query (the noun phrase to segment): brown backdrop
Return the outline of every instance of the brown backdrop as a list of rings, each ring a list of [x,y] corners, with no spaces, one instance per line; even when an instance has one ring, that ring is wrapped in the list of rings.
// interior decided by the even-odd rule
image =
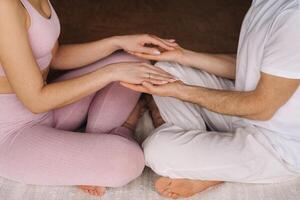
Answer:
[[[250,5],[250,0],[51,0],[61,20],[62,28],[61,42],[65,43],[89,41],[115,35],[141,33],[150,33],[169,38],[174,38],[183,46],[187,48],[200,51],[215,52],[236,52],[240,27],[243,17]]]

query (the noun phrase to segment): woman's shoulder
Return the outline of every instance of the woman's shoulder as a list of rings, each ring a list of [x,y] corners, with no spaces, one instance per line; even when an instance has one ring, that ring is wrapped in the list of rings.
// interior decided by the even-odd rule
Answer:
[[[18,21],[25,25],[27,24],[27,18],[26,13],[24,10],[24,8],[21,3],[20,0],[0,0],[0,25],[1,25],[0,29],[4,27],[2,26],[8,25],[8,27],[11,23],[18,22]]]
[[[0,3],[0,17],[10,17],[19,15],[23,17],[24,15],[24,11],[21,3],[20,0],[1,0]],[[6,19],[7,21],[7,18]]]
[[[0,3],[0,10],[3,11],[4,11],[8,9],[16,9],[20,8],[20,1],[18,0],[1,0]]]

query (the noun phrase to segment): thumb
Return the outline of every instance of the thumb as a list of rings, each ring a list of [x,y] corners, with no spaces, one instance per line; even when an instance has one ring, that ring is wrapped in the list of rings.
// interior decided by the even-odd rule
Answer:
[[[160,55],[161,53],[158,49],[149,47],[141,47],[139,50],[141,51],[137,53],[142,53],[152,55]]]
[[[143,82],[142,85],[149,90],[152,91],[156,88],[155,87],[152,83],[148,82]]]

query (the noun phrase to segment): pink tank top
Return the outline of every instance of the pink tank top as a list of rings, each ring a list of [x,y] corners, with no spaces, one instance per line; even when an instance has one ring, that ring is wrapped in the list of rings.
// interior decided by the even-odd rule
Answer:
[[[49,19],[48,19],[43,16],[32,6],[28,0],[20,0],[27,11],[30,17],[31,24],[28,32],[29,40],[33,53],[33,54],[40,69],[43,70],[49,66],[52,59],[52,50],[60,34],[60,23],[57,15],[49,0],[48,0],[50,7],[51,11],[51,15]],[[0,76],[6,76],[1,65],[0,64]]]

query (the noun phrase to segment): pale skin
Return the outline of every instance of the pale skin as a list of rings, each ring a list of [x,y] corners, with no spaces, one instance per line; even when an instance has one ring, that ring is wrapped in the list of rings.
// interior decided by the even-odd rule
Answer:
[[[171,75],[146,63],[124,63],[112,64],[83,76],[69,80],[48,84],[45,83],[48,73],[50,67],[61,70],[66,70],[79,68],[92,63],[103,58],[120,49],[148,54],[156,55],[160,52],[155,48],[145,47],[145,44],[152,44],[164,50],[171,50],[178,45],[172,40],[161,39],[155,36],[144,34],[145,35],[116,36],[92,42],[81,44],[60,45],[57,41],[52,50],[53,59],[51,65],[45,70],[41,72],[33,55],[32,51],[28,38],[28,30],[31,24],[29,15],[19,0],[1,0],[0,5],[0,62],[5,72],[6,76],[0,76],[0,94],[4,94],[15,93],[19,99],[31,112],[36,113],[47,112],[68,105],[81,99],[99,90],[114,81],[120,81],[135,84],[140,84],[143,82],[148,81],[154,84],[164,84],[176,81]],[[42,17],[50,18],[51,10],[47,0],[31,0],[29,1]],[[105,192],[105,187],[93,186],[80,186],[83,190],[94,195],[101,195]],[[130,118],[126,121],[130,124],[136,123],[136,115],[138,115],[139,106],[138,105]]]
[[[160,86],[146,82],[141,85],[122,83],[125,86],[134,90],[160,96],[165,96],[174,97],[189,102],[197,104],[200,106],[217,113],[228,115],[237,116],[248,119],[265,121],[271,119],[274,115],[291,97],[300,85],[300,79],[289,79],[270,75],[262,72],[257,87],[253,91],[243,92],[217,90],[196,86],[188,85],[178,81]],[[159,61],[168,61],[177,62],[184,65],[199,69],[224,78],[235,79],[235,72],[236,60],[234,55],[214,54],[198,53],[178,47],[175,50],[167,51],[158,56],[148,55],[137,52],[130,52],[133,54],[143,58]],[[160,177],[155,184],[156,190],[162,195],[174,199],[192,196],[211,187],[222,183],[222,181],[215,180],[215,181],[192,180],[184,179],[172,179],[165,177]]]

